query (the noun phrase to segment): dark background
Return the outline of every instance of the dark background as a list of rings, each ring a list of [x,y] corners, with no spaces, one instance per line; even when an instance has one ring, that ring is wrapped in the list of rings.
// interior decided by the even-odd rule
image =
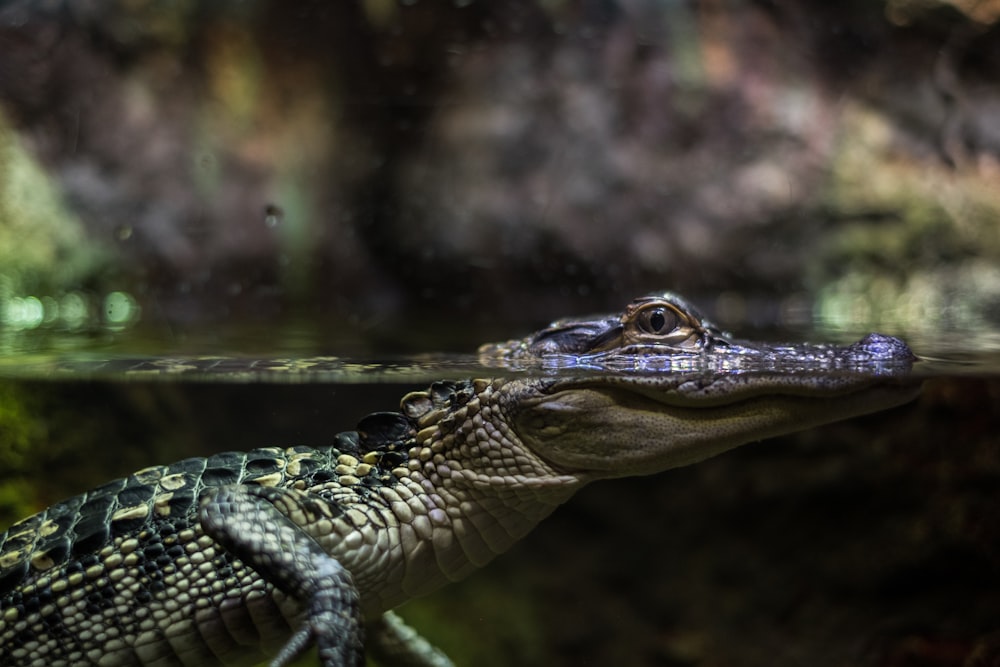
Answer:
[[[269,345],[293,345],[296,331],[317,345],[359,340],[396,351],[452,350],[535,327],[558,315],[617,309],[633,295],[670,288],[693,298],[727,325],[815,327],[847,336],[885,328],[936,348],[976,348],[1000,318],[1000,115],[998,6],[988,1],[581,0],[266,2],[12,2],[0,7],[0,166],[9,174],[0,187],[0,297],[60,299],[77,289],[99,326],[106,294],[119,289],[142,306],[139,324],[153,339],[176,345],[239,326],[267,325]],[[48,326],[67,326],[55,308],[45,308]]]
[[[690,297],[726,327],[748,335],[853,339],[873,329],[906,337],[921,355],[968,359],[961,376],[935,377],[914,405],[754,446],[655,478],[606,482],[585,490],[506,556],[468,580],[405,608],[403,613],[464,665],[765,665],[977,667],[1000,664],[1000,390],[995,365],[1000,298],[1000,4],[986,1],[518,0],[514,1],[6,2],[0,8],[0,347],[6,364],[54,352],[374,355],[472,351],[479,343],[521,335],[558,316],[619,309],[636,294],[672,288]],[[130,470],[197,454],[275,444],[323,444],[371,410],[393,409],[409,387],[354,385],[297,386],[32,380],[0,384],[0,504],[5,522]]]

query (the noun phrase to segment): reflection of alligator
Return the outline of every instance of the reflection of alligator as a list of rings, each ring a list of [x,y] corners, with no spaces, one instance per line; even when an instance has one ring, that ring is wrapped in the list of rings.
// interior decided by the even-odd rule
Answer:
[[[649,474],[697,461],[750,441],[896,405],[914,397],[918,388],[905,380],[914,356],[902,341],[875,333],[850,346],[766,346],[731,340],[707,323],[679,298],[663,295],[636,300],[622,316],[560,321],[526,340],[481,348],[484,363],[512,367],[535,365],[534,374],[505,373],[503,378],[437,383],[402,397],[400,412],[372,413],[328,448],[257,449],[149,468],[52,507],[11,527],[0,539],[0,664],[8,666],[247,664],[276,653],[273,665],[283,665],[314,644],[324,667],[362,664],[362,634],[369,651],[384,664],[445,665],[450,663],[389,611],[404,601],[462,577],[505,550],[584,484],[605,477]]]

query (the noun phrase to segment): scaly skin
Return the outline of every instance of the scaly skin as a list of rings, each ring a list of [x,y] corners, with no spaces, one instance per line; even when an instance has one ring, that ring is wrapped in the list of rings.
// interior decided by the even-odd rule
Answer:
[[[698,461],[749,441],[889,407],[911,399],[919,388],[902,382],[914,357],[902,341],[874,334],[849,347],[756,345],[727,338],[676,296],[665,294],[635,300],[623,314],[587,320],[563,320],[526,339],[481,348],[483,363],[535,373],[441,383],[403,397],[399,411],[371,414],[327,448],[267,448],[148,468],[56,505],[16,524],[0,537],[0,665],[13,667],[250,665],[271,655],[274,665],[284,665],[315,644],[323,667],[363,664],[364,648],[385,664],[448,666],[449,660],[401,623],[390,611],[405,601],[463,577],[502,553],[584,484],[601,478],[649,474]]]

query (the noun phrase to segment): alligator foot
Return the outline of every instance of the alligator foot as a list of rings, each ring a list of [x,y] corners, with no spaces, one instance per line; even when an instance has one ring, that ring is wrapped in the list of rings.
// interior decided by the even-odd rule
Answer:
[[[200,521],[206,533],[275,586],[301,603],[306,611],[300,627],[272,661],[271,667],[286,667],[311,646],[316,644],[321,667],[359,667],[365,664],[358,593],[350,573],[337,560],[326,554],[318,543],[288,516],[304,512],[312,513],[308,497],[303,494],[287,490],[255,486],[227,486],[209,490],[201,500]]]

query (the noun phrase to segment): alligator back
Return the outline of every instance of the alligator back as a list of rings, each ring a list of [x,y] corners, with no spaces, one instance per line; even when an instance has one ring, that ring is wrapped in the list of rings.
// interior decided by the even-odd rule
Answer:
[[[56,666],[95,663],[116,647],[149,644],[151,656],[157,643],[171,641],[170,634],[182,635],[193,619],[179,614],[186,601],[205,600],[197,618],[201,624],[219,620],[226,597],[237,601],[252,596],[271,599],[266,584],[203,533],[197,518],[199,496],[208,488],[237,484],[307,488],[327,481],[343,451],[336,448],[262,448],[243,453],[232,452],[147,468],[55,505],[16,524],[0,537],[0,664]],[[225,618],[227,625],[245,626],[234,633],[214,633],[214,637],[226,637],[224,646],[207,647],[213,652],[240,654],[247,648],[254,652],[287,636],[291,629],[275,602],[262,603],[250,611],[273,622],[276,637],[256,636],[260,618]],[[132,660],[119,660],[116,664],[145,664],[140,650]],[[352,439],[346,434],[337,440],[350,447]]]

